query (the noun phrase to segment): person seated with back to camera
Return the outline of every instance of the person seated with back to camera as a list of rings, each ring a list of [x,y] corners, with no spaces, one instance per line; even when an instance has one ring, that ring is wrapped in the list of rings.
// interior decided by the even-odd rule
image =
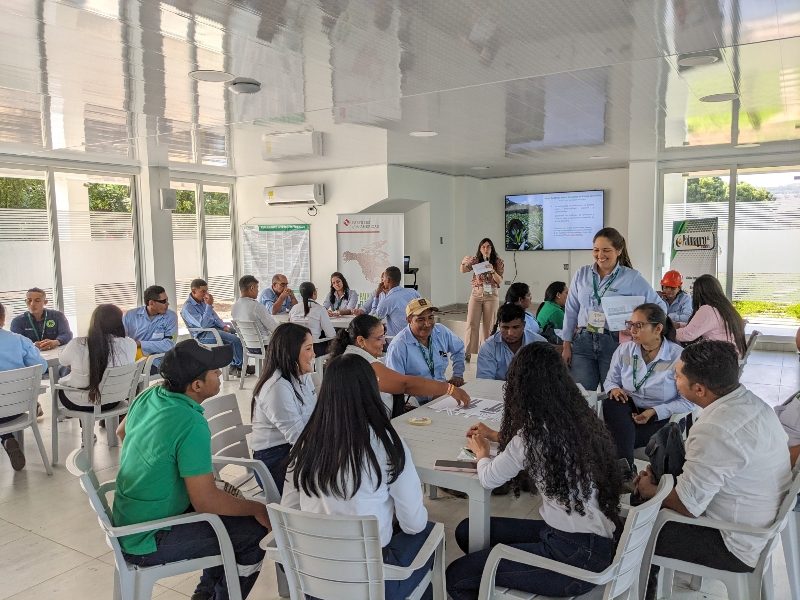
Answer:
[[[315,410],[291,451],[282,505],[311,513],[357,517],[372,516],[377,518],[383,563],[407,567],[421,548],[432,528],[423,501],[421,484],[409,449],[392,425],[381,400],[375,371],[363,357],[352,354],[345,354],[331,360],[326,369]],[[415,589],[432,566],[433,557],[406,580],[386,580],[384,593],[387,600],[403,600]],[[421,598],[433,598],[430,584]]]
[[[243,358],[243,351],[241,342],[232,330],[231,326],[222,321],[213,308],[214,298],[208,291],[208,285],[205,280],[198,278],[191,281],[191,292],[181,310],[181,315],[188,328],[216,328],[223,343],[232,347],[233,353],[233,360],[230,367],[230,375],[235,376],[241,376],[241,370]],[[210,331],[191,335],[203,344],[215,344],[215,338]],[[246,368],[246,374],[255,374],[255,367],[251,365]]]
[[[604,385],[608,395],[603,401],[603,414],[604,420],[616,444],[618,458],[626,460],[634,470],[634,449],[648,445],[649,438],[667,424],[672,414],[692,412],[694,406],[680,395],[676,387],[674,366],[683,348],[675,342],[675,330],[671,320],[667,317],[662,308],[655,304],[642,304],[635,309],[626,325],[633,340],[619,345],[614,353]]]
[[[311,331],[312,338],[315,340],[314,349],[316,356],[324,356],[327,352],[328,342],[319,342],[320,339],[331,338],[335,337],[335,329],[326,310],[316,302],[317,290],[313,282],[302,282],[299,289],[303,302],[293,306],[289,314],[289,322],[300,322]]]
[[[326,295],[323,303],[323,307],[328,310],[329,316],[340,316],[353,314],[358,304],[358,292],[350,288],[346,279],[342,273],[338,272],[334,272],[330,278],[330,292]]]
[[[715,519],[753,527],[766,527],[774,520],[792,479],[786,433],[772,408],[738,382],[738,354],[732,343],[716,340],[703,340],[684,348],[675,367],[677,389],[683,397],[703,409],[701,417],[693,425],[685,442],[685,463],[673,489],[661,505],[689,517],[705,516]],[[691,562],[716,569],[742,573],[753,571],[768,540],[763,536],[672,522],[661,528],[655,548],[655,555]],[[649,467],[640,473],[633,484],[644,500],[654,497],[657,487]],[[655,569],[649,580],[649,591],[654,598]]]
[[[165,290],[162,286],[154,285],[146,288],[143,295],[144,305],[127,311],[123,318],[126,335],[135,341],[137,346],[137,359],[147,355],[165,353],[174,347],[178,332],[178,325],[177,314],[169,308],[169,301]],[[155,360],[150,375],[157,373],[161,360]]]
[[[240,298],[236,300],[231,309],[231,318],[235,321],[246,321],[253,322],[260,333],[264,342],[268,342],[269,338],[279,324],[266,307],[257,301],[259,290],[259,281],[252,275],[245,275],[239,279]],[[258,352],[264,349],[250,349]]]
[[[691,295],[682,289],[683,281],[681,273],[676,270],[668,270],[661,279],[661,291],[657,292],[667,305],[668,309],[667,314],[674,324],[680,323],[685,325],[691,318],[693,312],[692,299]]]
[[[477,363],[477,378],[486,379],[505,380],[509,365],[516,354],[521,348],[536,341],[546,342],[545,338],[525,328],[524,322],[526,311],[518,304],[506,303],[498,309],[495,331],[483,344],[479,349]]]
[[[415,289],[405,288],[401,285],[402,275],[399,267],[391,266],[385,270],[385,283],[386,295],[370,314],[386,321],[386,336],[396,336],[406,325],[406,306],[413,300],[421,297]]]
[[[371,314],[377,307],[380,302],[385,298],[387,289],[386,282],[386,275],[384,270],[380,275],[380,281],[375,291],[373,291],[369,298],[359,307],[353,310],[353,315]]]
[[[261,291],[258,297],[258,302],[265,306],[269,312],[273,315],[288,313],[298,302],[293,291],[288,285],[288,280],[285,275],[280,273],[274,275],[272,279],[271,286]]]
[[[506,293],[505,300],[505,304],[512,304],[520,306],[524,312],[524,323],[525,329],[535,334],[539,334],[541,330],[536,318],[529,311],[532,301],[531,293],[528,284],[521,282],[512,283]],[[496,322],[492,332],[494,335],[496,329]]]
[[[386,366],[400,373],[433,379],[445,382],[445,372],[452,359],[453,375],[447,382],[458,388],[464,384],[463,376],[465,368],[465,343],[449,329],[436,321],[435,312],[439,311],[438,307],[432,305],[427,299],[417,298],[408,303],[405,309],[407,326],[396,334],[389,344],[386,356]],[[416,400],[420,405],[431,401],[431,396],[416,396]]]

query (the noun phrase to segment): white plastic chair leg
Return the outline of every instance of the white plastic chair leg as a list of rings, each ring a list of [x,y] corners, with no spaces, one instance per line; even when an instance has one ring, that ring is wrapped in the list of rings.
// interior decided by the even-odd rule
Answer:
[[[118,446],[119,442],[116,434],[116,430],[119,424],[119,418],[118,416],[112,417],[105,420],[107,441],[109,447],[114,447]]]
[[[660,582],[658,598],[663,598],[667,599],[671,598],[674,579],[674,570],[668,569],[662,567],[660,574]]]
[[[245,353],[244,355],[241,372],[239,380],[239,389],[242,390],[244,385],[245,376],[249,362],[249,356]]]
[[[93,457],[94,435],[94,419],[92,413],[85,413],[85,416],[81,416],[80,418],[82,433],[83,444],[88,456],[89,468],[93,468]]]
[[[32,423],[32,429],[34,437],[40,453],[40,455],[47,473],[48,475],[52,476],[53,472],[48,458],[46,452],[42,438],[36,422]]]
[[[781,537],[789,582],[789,586],[792,600],[800,600],[800,540],[798,540],[798,516],[800,513],[790,512],[787,521],[786,526],[781,533]]]
[[[121,589],[121,584],[119,572],[115,566],[114,572],[113,593],[113,600],[123,600],[123,597]]]
[[[761,600],[775,600],[775,590],[773,576],[772,561],[770,558],[768,566],[766,564],[760,586],[761,590]],[[750,577],[750,579],[754,579],[754,577]]]
[[[281,568],[282,567],[278,564],[275,565],[276,572],[277,586],[279,597],[284,598],[290,598],[290,592],[288,582],[285,573]]]

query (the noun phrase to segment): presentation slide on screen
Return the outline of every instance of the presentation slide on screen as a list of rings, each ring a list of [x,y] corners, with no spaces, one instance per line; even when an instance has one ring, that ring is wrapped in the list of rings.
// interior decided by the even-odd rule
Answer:
[[[575,250],[592,248],[592,238],[597,231],[603,227],[603,190],[506,196],[506,250]]]

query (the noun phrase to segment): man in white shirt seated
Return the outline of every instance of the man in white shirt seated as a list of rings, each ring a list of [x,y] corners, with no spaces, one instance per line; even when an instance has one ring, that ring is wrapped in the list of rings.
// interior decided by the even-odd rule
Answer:
[[[767,527],[774,519],[791,482],[791,474],[787,438],[773,409],[738,382],[738,357],[735,347],[728,342],[704,340],[685,348],[676,364],[676,385],[682,396],[703,409],[701,416],[691,429],[685,444],[686,462],[673,490],[661,505],[687,516],[701,516],[756,527]],[[732,531],[725,531],[688,524],[668,523],[660,532],[655,551],[656,555],[684,560],[717,569],[735,572],[752,572],[767,541],[764,537]],[[635,479],[636,488],[644,499],[652,498],[656,489],[648,468]]]
[[[247,321],[254,322],[259,330],[265,343],[279,324],[266,307],[257,301],[259,290],[259,281],[252,275],[245,275],[239,279],[240,298],[233,305],[231,311],[231,318],[235,321]]]

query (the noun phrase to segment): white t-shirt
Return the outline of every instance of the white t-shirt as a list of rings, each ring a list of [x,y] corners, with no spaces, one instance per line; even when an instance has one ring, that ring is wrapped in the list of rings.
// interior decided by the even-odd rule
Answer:
[[[59,357],[59,364],[70,367],[70,373],[59,379],[59,383],[72,387],[86,389],[89,385],[89,351],[86,337],[72,339],[64,348]],[[108,367],[112,367],[133,364],[136,359],[137,346],[135,340],[128,337],[114,337],[112,341],[113,355],[109,357]],[[81,392],[65,392],[68,399],[75,404],[85,406],[92,406],[88,396],[88,391]]]
[[[255,408],[252,420],[251,447],[255,450],[261,450],[279,446],[287,443],[294,444],[304,429],[316,404],[316,395],[313,381],[310,374],[306,374],[299,380],[293,378],[291,383],[285,379],[280,371],[276,370],[272,377],[265,382],[255,400]]]
[[[345,350],[344,354],[355,354],[362,357],[371,364],[375,362],[382,362],[365,350],[355,345],[351,344]],[[390,416],[393,408],[393,395],[386,392],[380,392],[381,398]]]
[[[278,326],[278,322],[263,305],[253,298],[245,297],[240,297],[233,305],[231,311],[231,319],[239,321],[248,321],[255,322],[265,342]]]
[[[289,322],[296,322],[309,328],[315,341],[325,337],[335,337],[335,329],[332,324],[326,310],[320,305],[313,301],[309,301],[309,311],[307,315],[304,315],[304,307],[301,300],[289,311]]]
[[[392,538],[393,529],[392,524],[395,514],[403,533],[414,534],[421,532],[427,524],[427,511],[423,503],[421,484],[408,447],[403,441],[405,456],[405,465],[403,470],[392,484],[388,484],[388,458],[384,446],[372,435],[372,447],[378,462],[382,467],[382,476],[380,485],[376,488],[376,481],[372,470],[362,469],[362,485],[351,498],[345,499],[333,496],[312,497],[306,495],[294,487],[292,471],[288,472],[281,505],[312,513],[332,515],[357,516],[374,515],[378,520],[381,546],[386,546]]]

